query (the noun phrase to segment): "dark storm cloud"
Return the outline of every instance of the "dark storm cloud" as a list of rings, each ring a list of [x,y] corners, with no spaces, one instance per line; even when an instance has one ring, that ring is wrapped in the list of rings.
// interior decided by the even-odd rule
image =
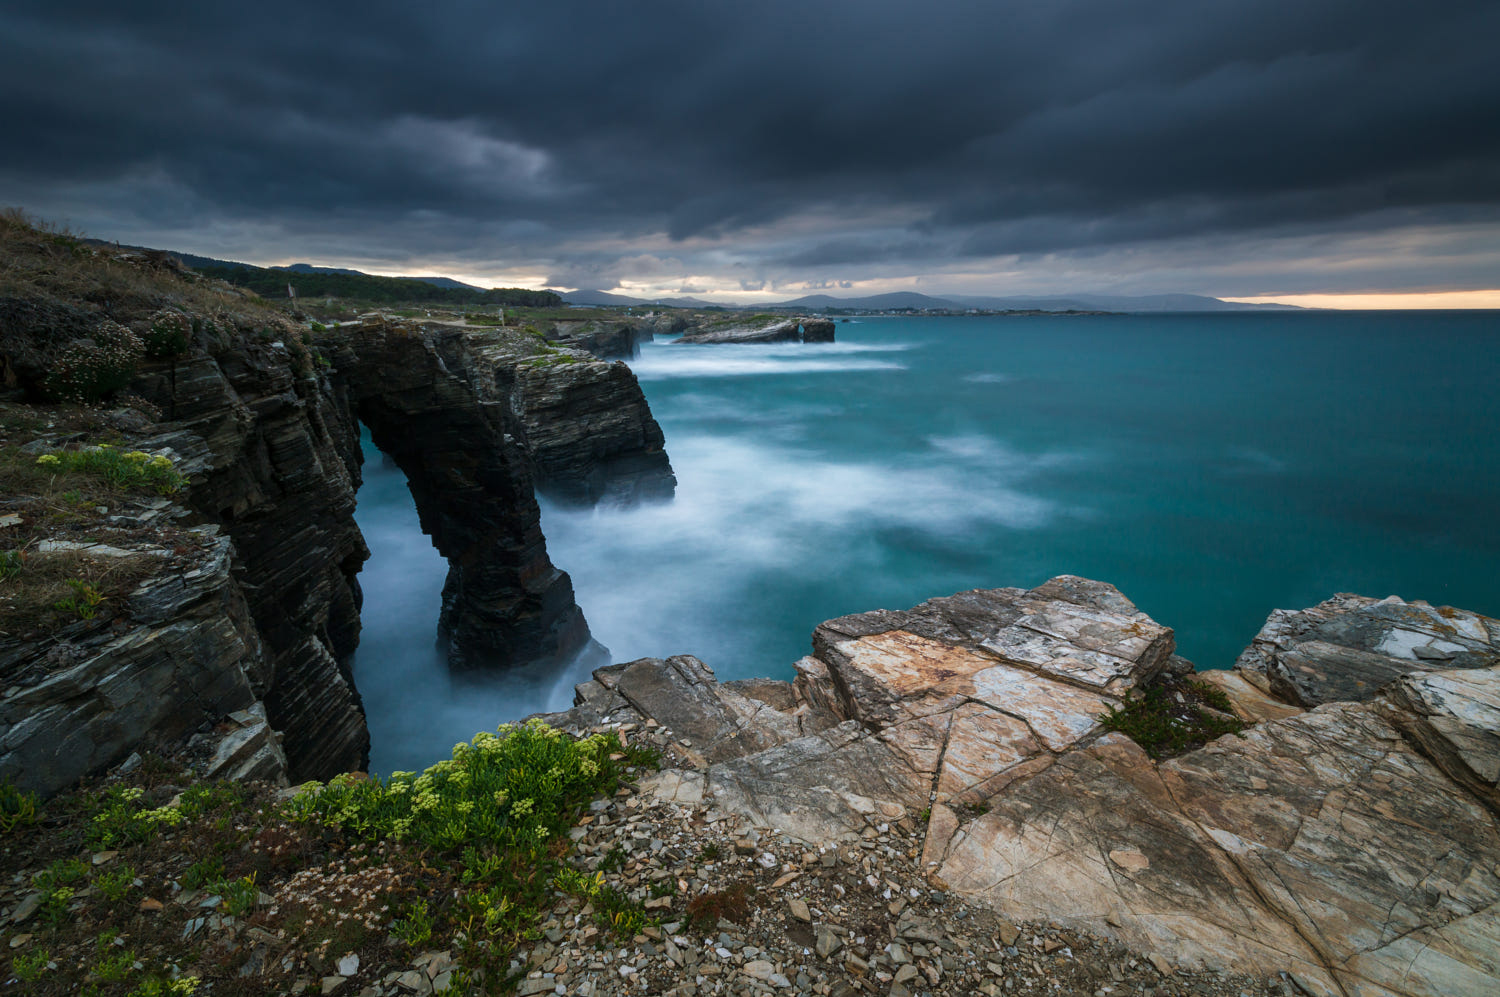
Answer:
[[[477,261],[542,259],[560,281],[613,280],[640,271],[719,272],[744,286],[803,267],[907,262],[912,268],[995,255],[1078,251],[1188,237],[1352,227],[1399,210],[1406,225],[1493,218],[1500,195],[1500,5],[1486,3],[1236,0],[1195,2],[903,3],[876,2],[417,4],[388,2],[245,5],[21,3],[0,14],[0,108],[7,139],[0,184],[38,199],[35,207],[112,220],[115,234],[243,225],[298,238],[312,232],[370,249]],[[725,240],[739,248],[705,256],[704,244]],[[826,220],[824,233],[798,228],[807,217]]]

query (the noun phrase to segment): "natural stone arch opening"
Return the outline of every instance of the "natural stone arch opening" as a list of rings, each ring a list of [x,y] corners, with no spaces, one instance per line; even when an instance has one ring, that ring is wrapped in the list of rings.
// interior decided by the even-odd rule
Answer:
[[[375,445],[401,469],[413,494],[422,528],[449,565],[438,628],[455,668],[569,661],[590,644],[589,629],[574,599],[571,580],[549,560],[526,458],[508,422],[507,408],[495,394],[492,375],[487,382],[468,367],[461,332],[413,335],[397,328],[366,327],[357,335],[350,371],[351,408],[370,431]]]

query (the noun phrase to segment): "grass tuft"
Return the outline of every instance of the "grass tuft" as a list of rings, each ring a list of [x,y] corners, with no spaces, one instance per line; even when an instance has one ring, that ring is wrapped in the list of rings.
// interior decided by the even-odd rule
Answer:
[[[1134,740],[1154,759],[1170,758],[1201,746],[1225,734],[1243,732],[1245,724],[1233,716],[1225,716],[1213,710],[1227,709],[1229,704],[1219,691],[1198,680],[1180,683],[1166,682],[1146,688],[1142,694],[1126,701],[1122,708],[1111,707],[1098,718],[1105,729],[1122,733]],[[1219,694],[1214,696],[1204,690]]]

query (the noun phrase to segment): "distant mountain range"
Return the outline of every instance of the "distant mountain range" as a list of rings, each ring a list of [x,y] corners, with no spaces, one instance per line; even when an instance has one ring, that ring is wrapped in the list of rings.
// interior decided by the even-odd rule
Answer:
[[[1297,306],[1231,302],[1208,296],[1185,294],[1169,294],[1138,296],[1083,294],[1060,296],[1017,296],[995,297],[959,295],[936,297],[914,292],[893,292],[879,295],[845,298],[822,294],[805,296],[785,301],[732,307],[810,310],[839,309],[881,311],[901,309],[963,311],[968,309],[1038,311],[1183,312],[1274,310],[1300,310]],[[643,299],[597,291],[580,291],[562,294],[569,304],[630,306],[656,304],[676,307],[703,307],[711,304],[694,298]]]
[[[716,308],[731,307],[691,297],[681,297],[648,299],[638,298],[596,290],[579,290],[573,292],[563,293],[563,300],[570,304],[584,306],[634,306],[652,304],[686,308]]]

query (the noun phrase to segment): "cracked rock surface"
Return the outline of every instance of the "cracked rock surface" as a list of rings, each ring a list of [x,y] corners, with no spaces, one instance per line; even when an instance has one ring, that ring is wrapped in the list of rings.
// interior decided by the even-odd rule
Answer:
[[[1309,993],[1332,995],[1500,993],[1500,844],[1496,784],[1500,769],[1500,623],[1477,614],[1397,600],[1339,596],[1302,613],[1276,612],[1233,672],[1215,682],[1250,728],[1174,758],[1155,762],[1128,737],[1103,730],[1099,716],[1179,668],[1171,634],[1107,584],[1064,575],[1032,590],[981,590],[929,601],[907,612],[877,611],[828,621],[813,633],[814,655],[796,663],[796,683],[717,684],[697,659],[645,660],[602,670],[578,689],[577,707],[547,719],[579,730],[604,722],[645,723],[661,729],[670,764],[642,788],[656,803],[732,816],[751,829],[826,848],[867,840],[872,823],[911,828],[922,884],[1010,922],[1042,922],[1104,938],[1177,966],[1282,977]],[[919,993],[924,980],[891,980]]]

